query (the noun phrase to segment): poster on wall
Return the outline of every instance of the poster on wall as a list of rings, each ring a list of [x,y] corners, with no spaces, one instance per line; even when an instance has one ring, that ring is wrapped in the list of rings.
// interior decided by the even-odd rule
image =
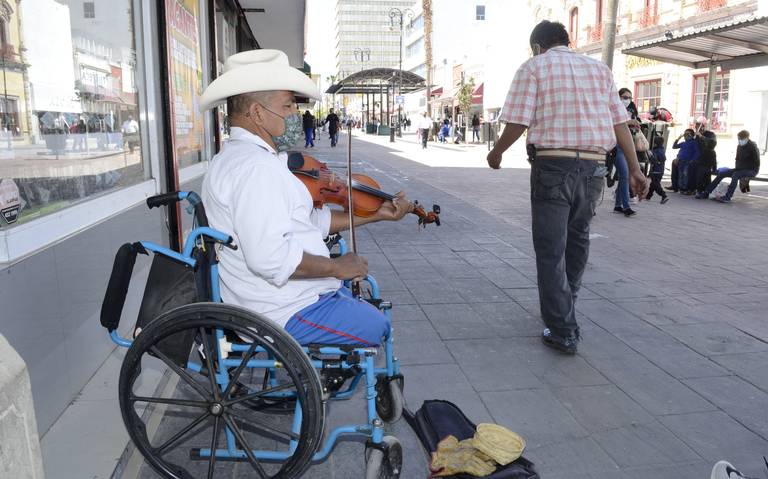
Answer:
[[[199,0],[165,0],[166,14],[170,109],[175,169],[200,162],[204,149],[204,115],[198,110],[199,98],[203,89],[203,68],[201,56],[201,43],[199,25]]]

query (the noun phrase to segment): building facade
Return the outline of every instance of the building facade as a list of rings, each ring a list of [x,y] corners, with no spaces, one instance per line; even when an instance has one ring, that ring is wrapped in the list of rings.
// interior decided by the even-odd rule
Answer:
[[[754,0],[645,0],[641,2],[620,2],[617,23],[616,49],[614,53],[613,70],[618,88],[626,87],[633,91],[635,102],[642,115],[655,106],[662,106],[671,111],[674,118],[673,135],[678,135],[704,113],[707,93],[708,68],[695,69],[622,54],[621,50],[640,43],[692,32],[698,29],[768,14],[766,2]],[[763,151],[768,145],[766,134],[768,127],[768,87],[763,79],[768,73],[768,66],[729,71],[718,68],[715,84],[714,102],[709,127],[718,134],[718,160],[721,165],[728,166],[733,163],[736,133],[743,129],[749,130]],[[574,0],[570,1],[530,1],[529,5],[537,22],[544,19],[561,21],[569,31],[572,47],[583,53],[600,58],[606,2],[599,0]]]
[[[434,119],[466,117],[477,114],[487,121],[494,120],[503,105],[509,85],[519,65],[529,57],[528,38],[533,21],[526,4],[501,0],[480,0],[473,2],[458,0],[432,0],[432,48],[433,52],[432,81],[429,100]],[[426,78],[424,18],[421,1],[416,1],[413,7],[415,18],[411,26],[406,31],[404,46],[404,68]],[[423,92],[409,95],[406,101],[406,111],[412,116],[426,110],[427,94]],[[472,82],[472,102],[468,113],[460,111],[457,95],[462,85]]]
[[[289,53],[293,67],[301,68],[305,1],[282,0],[278,9],[261,0],[0,0],[0,65],[3,69],[0,120],[0,332],[26,361],[31,380],[39,430],[43,436],[115,348],[99,322],[101,303],[117,249],[125,242],[145,240],[173,247],[192,224],[183,211],[175,208],[147,210],[145,201],[148,196],[179,189],[199,190],[209,160],[219,148],[227,118],[198,110],[201,91],[220,71],[224,59],[231,54],[260,47],[257,37]],[[136,318],[150,262],[138,260],[119,331],[128,338]],[[266,39],[258,24],[265,21],[281,34]]]

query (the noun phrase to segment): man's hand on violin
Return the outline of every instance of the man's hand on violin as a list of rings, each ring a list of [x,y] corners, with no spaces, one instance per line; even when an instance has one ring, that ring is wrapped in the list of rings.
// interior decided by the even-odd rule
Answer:
[[[347,253],[333,260],[335,272],[333,276],[338,279],[343,280],[352,280],[357,281],[365,279],[368,273],[368,262],[365,258],[354,253]]]
[[[414,204],[407,200],[404,192],[400,191],[395,196],[392,201],[385,201],[377,211],[376,216],[377,220],[396,221],[401,219],[406,215],[414,210]]]

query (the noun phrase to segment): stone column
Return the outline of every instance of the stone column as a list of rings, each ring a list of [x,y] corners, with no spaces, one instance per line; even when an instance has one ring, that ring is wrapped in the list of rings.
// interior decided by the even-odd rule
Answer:
[[[0,337],[0,477],[19,479],[43,479],[44,475],[30,382],[25,362],[11,346],[1,334]]]

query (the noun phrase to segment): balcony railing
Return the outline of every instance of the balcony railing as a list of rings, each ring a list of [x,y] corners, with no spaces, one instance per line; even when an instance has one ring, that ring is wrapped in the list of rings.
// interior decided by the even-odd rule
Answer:
[[[659,15],[657,9],[645,9],[640,15],[638,19],[638,24],[641,28],[645,28],[657,25],[659,21]]]
[[[592,26],[587,29],[588,38],[590,42],[598,42],[602,41],[603,35],[603,23],[601,22]]]
[[[699,12],[706,12],[715,9],[727,6],[727,0],[697,0],[697,3]]]

